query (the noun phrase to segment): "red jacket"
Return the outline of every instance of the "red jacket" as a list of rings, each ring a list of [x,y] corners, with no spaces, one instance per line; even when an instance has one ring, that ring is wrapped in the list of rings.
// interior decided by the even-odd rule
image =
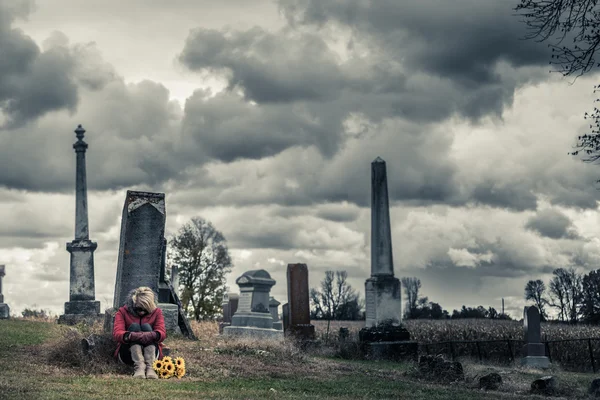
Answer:
[[[165,326],[163,314],[161,308],[156,308],[153,312],[142,317],[138,316],[134,311],[130,311],[126,304],[117,311],[114,319],[113,336],[113,340],[118,343],[117,348],[113,356],[118,359],[118,354],[121,346],[124,342],[123,338],[132,323],[137,323],[141,326],[142,324],[147,323],[151,325],[154,331],[159,332],[160,338],[158,342],[159,358],[163,358],[163,345],[162,343],[167,336]]]

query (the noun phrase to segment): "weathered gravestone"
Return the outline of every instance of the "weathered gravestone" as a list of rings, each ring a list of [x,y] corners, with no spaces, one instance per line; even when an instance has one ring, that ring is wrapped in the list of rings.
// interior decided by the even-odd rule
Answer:
[[[84,321],[90,324],[103,318],[100,312],[100,302],[95,300],[94,261],[93,253],[97,247],[97,243],[90,240],[89,235],[86,174],[85,155],[88,145],[83,139],[85,131],[80,124],[75,131],[77,140],[73,145],[76,153],[76,199],[75,222],[75,239],[66,245],[66,249],[70,254],[70,284],[69,301],[65,303],[65,313],[58,318],[58,323],[62,324],[73,325]]]
[[[298,264],[288,264],[287,269],[287,283],[289,322],[286,331],[300,339],[305,340],[313,340],[315,337],[315,328],[310,322],[310,308],[309,291],[308,268],[306,264],[296,263]]]
[[[231,326],[231,319],[232,315],[236,312],[239,298],[239,295],[235,293],[225,293],[222,304],[223,321],[219,323],[219,334],[222,334],[224,326]]]
[[[541,323],[539,311],[536,306],[526,306],[524,309],[524,316],[523,320],[524,326],[524,339],[526,343],[522,349],[523,357],[521,360],[521,365],[536,368],[548,368],[550,365],[549,359],[545,354],[545,345],[541,343]]]
[[[273,329],[282,330],[283,330],[283,325],[279,318],[278,308],[281,303],[271,296],[269,302],[269,307],[271,315],[273,319]]]
[[[166,218],[165,201],[165,195],[160,193],[128,191],[122,213],[121,230],[113,308],[107,312],[107,317],[105,321],[105,330],[111,330],[115,312],[124,304],[130,291],[141,286],[150,287],[158,296],[158,306],[163,312],[167,331],[171,333],[181,333],[190,338],[196,339],[185,315],[174,287],[165,281],[166,253],[167,244],[164,235]]]
[[[282,307],[282,316],[283,328],[284,332],[288,332],[289,330],[289,305],[288,303],[284,303]]]
[[[371,207],[371,277],[365,281],[366,313],[366,325],[359,333],[359,340],[368,357],[377,359],[382,358],[412,358],[416,360],[418,343],[410,340],[409,332],[401,325],[401,291],[400,280],[394,274],[387,180],[386,163],[378,156],[371,164],[371,186],[372,190]]]
[[[240,295],[237,309],[231,320],[231,325],[223,328],[223,336],[235,336],[239,335],[244,336],[266,338],[283,339],[283,332],[279,330],[273,329],[273,320],[269,307],[269,295],[271,287],[276,283],[265,270],[252,270],[245,273],[236,280],[240,290]]]
[[[5,275],[5,265],[0,265],[0,319],[9,319],[10,317],[10,308],[8,304],[4,303],[4,296],[2,292],[2,280]]]

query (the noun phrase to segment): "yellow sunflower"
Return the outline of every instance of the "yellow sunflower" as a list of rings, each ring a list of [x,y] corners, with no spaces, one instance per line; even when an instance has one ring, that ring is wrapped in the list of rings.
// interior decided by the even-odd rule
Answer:
[[[171,357],[169,356],[165,356],[161,359],[165,362],[168,362],[173,363],[173,361]]]
[[[163,369],[161,369],[158,374],[160,378],[164,379],[168,379],[170,377],[170,373],[167,371]]]
[[[162,369],[164,362],[160,360],[155,360],[153,363],[153,369],[157,372]]]
[[[175,370],[175,366],[174,364],[169,362],[170,363],[165,363],[163,369],[167,370],[169,373],[173,373]]]
[[[175,372],[175,376],[179,379],[180,379],[185,375],[185,371],[186,372],[184,367],[178,367]]]
[[[185,368],[185,362],[183,358],[182,357],[178,357],[176,358],[175,358],[174,362],[177,367],[177,368],[181,368],[181,367]]]

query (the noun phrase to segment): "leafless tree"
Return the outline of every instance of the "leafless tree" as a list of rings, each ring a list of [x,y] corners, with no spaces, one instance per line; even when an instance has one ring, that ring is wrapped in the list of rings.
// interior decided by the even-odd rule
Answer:
[[[579,316],[583,298],[582,276],[573,268],[565,269],[561,267],[553,271],[553,278],[551,279],[549,287],[552,300],[549,304],[559,310],[559,318],[564,321],[569,321],[573,323],[577,322]]]
[[[540,313],[542,321],[544,321],[548,318],[545,309],[545,305],[547,304],[547,300],[544,296],[546,289],[546,287],[543,281],[538,279],[539,280],[532,280],[528,281],[525,287],[525,300],[533,300]]]
[[[314,288],[310,290],[310,298],[313,305],[313,317],[325,319],[358,319],[358,316],[363,306],[357,293],[347,281],[347,271],[326,271],[324,279],[321,282],[321,291]]]
[[[415,318],[418,311],[419,291],[421,287],[421,282],[419,278],[413,277],[403,277],[401,280],[407,301],[405,309],[405,318]]]
[[[196,320],[212,318],[221,312],[220,307],[226,288],[226,274],[231,271],[232,263],[225,238],[211,223],[200,217],[195,217],[180,228],[178,232],[169,242],[169,250],[168,254],[170,262],[179,266],[179,279],[182,290],[181,299],[183,309]]]
[[[599,66],[595,59],[595,55],[600,45],[600,7],[597,0],[523,0],[514,8],[528,26],[529,34],[524,38],[542,41],[555,41],[548,46],[552,48],[551,63],[558,66],[563,76],[580,76]],[[594,162],[600,160],[600,109],[594,106],[594,112],[585,114],[585,118],[593,121],[590,125],[591,132],[578,137],[575,151],[568,153],[572,155],[584,154],[583,162]],[[594,92],[600,89],[599,85],[594,87]]]

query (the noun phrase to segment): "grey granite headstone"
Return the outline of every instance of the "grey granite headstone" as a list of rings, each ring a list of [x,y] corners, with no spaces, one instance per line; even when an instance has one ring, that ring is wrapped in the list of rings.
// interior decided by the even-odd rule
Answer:
[[[0,319],[9,319],[10,317],[10,308],[8,304],[4,303],[4,296],[2,292],[2,280],[5,275],[5,265],[0,265]]]
[[[545,353],[545,345],[541,341],[541,322],[539,310],[536,306],[526,306],[524,309],[524,316],[523,320],[524,326],[524,339],[526,343],[522,348],[523,358],[520,360],[522,365],[535,368],[548,368],[550,365],[549,359]]]
[[[383,323],[399,324],[401,320],[401,288],[399,279],[394,277],[391,234],[386,166],[385,161],[378,157],[371,163],[372,171],[371,227],[371,277],[365,281],[366,319],[366,327],[371,327]]]
[[[273,320],[269,307],[269,295],[271,287],[276,283],[265,270],[252,270],[245,273],[236,280],[240,290],[240,295],[237,310],[232,317],[231,325],[223,328],[223,336],[230,336],[241,335],[245,336],[280,339],[283,339],[283,332],[279,330],[273,329]]]
[[[124,204],[121,223],[121,230],[113,308],[110,313],[114,316],[117,309],[124,304],[130,291],[141,286],[150,287],[158,296],[159,303],[157,305],[163,312],[167,331],[171,333],[182,333],[189,338],[196,339],[188,321],[183,312],[176,289],[166,281],[166,250],[167,244],[164,235],[166,218],[165,197],[163,193],[127,191],[126,199]],[[112,320],[105,323],[105,330],[110,329]]]
[[[222,321],[219,324],[219,334],[223,334],[223,329],[225,326],[229,326],[231,323],[231,316],[229,304],[229,295],[230,294],[226,293],[223,298],[221,305],[223,317]]]
[[[278,308],[281,303],[274,298],[270,296],[269,307],[273,321],[273,329],[282,330],[283,330],[283,325],[279,318]]]
[[[87,190],[85,155],[88,145],[83,139],[85,131],[80,124],[75,131],[77,140],[73,145],[76,153],[76,203],[75,226],[75,239],[66,245],[66,249],[70,254],[70,286],[69,301],[65,303],[65,313],[59,317],[58,323],[63,324],[73,325],[85,320],[86,321],[100,320],[100,302],[95,300],[94,261],[93,254],[98,244],[89,239]]]
[[[124,304],[130,291],[141,286],[150,287],[154,292],[159,293],[159,284],[163,253],[164,231],[166,218],[165,209],[165,197],[163,193],[127,191],[126,199],[124,204],[121,223],[121,230],[115,286],[115,293],[113,307],[118,309]]]

